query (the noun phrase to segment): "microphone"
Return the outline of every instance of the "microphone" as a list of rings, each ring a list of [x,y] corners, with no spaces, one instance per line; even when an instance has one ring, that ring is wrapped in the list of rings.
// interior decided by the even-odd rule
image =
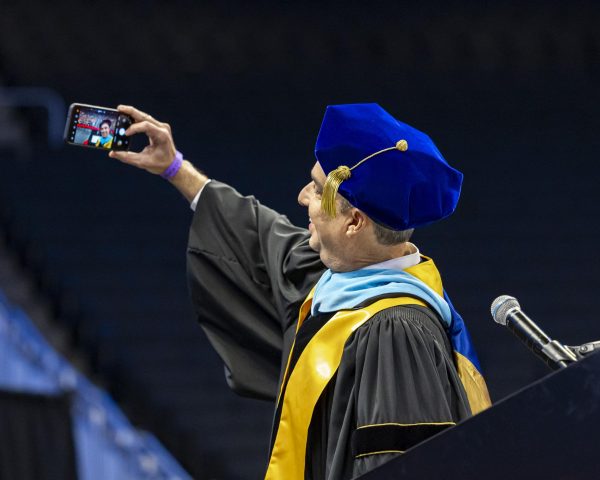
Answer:
[[[503,295],[496,298],[491,305],[491,313],[494,320],[498,323],[505,326],[510,330],[536,355],[543,361],[552,368],[556,370],[567,367],[571,363],[577,361],[577,358],[573,352],[555,340],[553,340],[540,329],[522,310],[517,300],[513,297],[507,295]]]

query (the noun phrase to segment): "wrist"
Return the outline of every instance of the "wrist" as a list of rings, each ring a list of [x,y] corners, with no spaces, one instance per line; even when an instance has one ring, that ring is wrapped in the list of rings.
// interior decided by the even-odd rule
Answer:
[[[183,157],[182,152],[176,151],[175,155],[169,166],[161,173],[160,172],[160,176],[165,179],[170,180],[175,177],[181,168],[183,161]]]
[[[190,161],[183,160],[180,168],[176,174],[168,181],[175,186],[186,199],[190,202],[192,201],[200,189],[202,189],[205,184],[208,180],[208,177],[196,169]]]

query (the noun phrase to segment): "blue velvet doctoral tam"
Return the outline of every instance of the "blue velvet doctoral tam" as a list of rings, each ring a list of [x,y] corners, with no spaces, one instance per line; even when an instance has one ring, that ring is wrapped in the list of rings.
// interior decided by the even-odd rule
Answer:
[[[408,125],[397,120],[377,104],[328,105],[315,146],[315,155],[326,175],[343,165],[351,170],[350,177],[341,182],[338,192],[354,206],[363,211],[376,222],[395,230],[403,230],[429,224],[452,214],[458,202],[463,176],[459,171],[449,166],[431,139],[425,134]],[[370,155],[374,156],[357,165]]]

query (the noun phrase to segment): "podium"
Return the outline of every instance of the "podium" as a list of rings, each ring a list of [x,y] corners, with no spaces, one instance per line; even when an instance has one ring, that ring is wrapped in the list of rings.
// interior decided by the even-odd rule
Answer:
[[[600,352],[551,374],[497,403],[487,410],[431,438],[407,451],[403,455],[360,477],[361,480],[435,479],[454,480],[482,479],[486,480],[527,479],[571,480],[578,478],[600,478]]]

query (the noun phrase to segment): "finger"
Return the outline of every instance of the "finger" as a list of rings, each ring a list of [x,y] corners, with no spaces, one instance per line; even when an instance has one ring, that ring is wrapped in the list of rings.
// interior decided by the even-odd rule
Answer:
[[[124,113],[131,116],[136,122],[140,122],[144,120],[149,116],[147,113],[143,112],[132,106],[126,105],[120,105],[116,108],[119,112]]]
[[[114,150],[109,153],[109,157],[114,158],[124,163],[131,165],[136,166],[141,168],[142,154],[140,153],[124,151],[114,151]]]
[[[169,134],[167,130],[151,122],[147,121],[143,121],[139,123],[135,123],[129,127],[126,131],[126,135],[129,136],[139,133],[144,133],[151,139],[152,143],[163,143],[168,140]]]
[[[131,116],[135,122],[140,122],[147,121],[153,123],[158,126],[162,126],[161,122],[160,122],[150,115],[132,106],[124,105],[119,105],[117,108],[119,112],[121,112]]]

